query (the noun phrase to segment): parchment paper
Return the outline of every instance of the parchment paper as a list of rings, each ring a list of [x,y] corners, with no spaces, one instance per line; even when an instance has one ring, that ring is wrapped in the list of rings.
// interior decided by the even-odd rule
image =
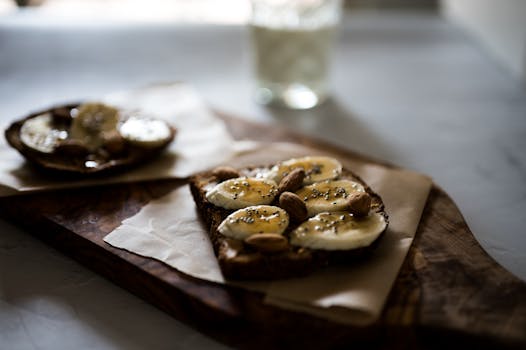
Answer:
[[[264,292],[266,296],[265,302],[285,308],[313,314],[341,323],[364,325],[374,322],[378,318],[412,241],[432,183],[428,177],[413,172],[369,164],[359,160],[346,158],[319,150],[288,143],[262,144],[254,150],[232,158],[226,163],[235,166],[266,164],[293,157],[319,154],[337,157],[345,166],[358,174],[383,198],[390,220],[389,228],[372,257],[352,266],[326,268],[306,277],[265,283],[234,283],[239,286]],[[222,277],[206,232],[198,217],[188,186],[182,186],[171,193],[147,205],[135,216],[123,221],[122,225],[106,236],[104,240],[113,246],[162,261],[183,272],[199,278],[222,283],[230,283]]]
[[[154,85],[139,89],[114,93],[100,99],[105,102],[128,109],[139,110],[156,117],[164,119],[177,128],[177,133],[174,141],[162,156],[142,166],[118,175],[79,180],[59,180],[44,176],[28,166],[22,156],[15,150],[9,146],[2,136],[0,140],[0,196],[14,195],[34,191],[63,188],[168,178],[183,178],[195,172],[222,162],[233,154],[250,146],[242,142],[234,142],[227,130],[225,124],[208,110],[197,94],[190,86],[180,83],[173,84]],[[8,125],[3,125],[2,131],[6,129]]]

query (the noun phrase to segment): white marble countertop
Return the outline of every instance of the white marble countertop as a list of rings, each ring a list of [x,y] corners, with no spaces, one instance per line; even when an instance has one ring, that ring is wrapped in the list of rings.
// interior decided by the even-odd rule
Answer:
[[[182,25],[47,25],[20,20],[14,15],[0,19],[0,123],[5,123],[30,111],[57,103],[99,96],[117,89],[126,89],[155,82],[182,80],[194,85],[210,106],[252,120],[286,126],[333,142],[344,147],[430,175],[457,203],[476,238],[491,256],[521,279],[526,280],[526,237],[524,233],[526,196],[526,88],[495,63],[473,39],[439,17],[427,14],[398,14],[355,14],[346,18],[336,57],[332,100],[320,108],[304,112],[295,112],[261,107],[253,103],[248,34],[244,26]],[[161,349],[166,348],[195,349],[224,348],[222,344],[201,334],[98,276],[35,239],[29,233],[0,220],[0,349]]]

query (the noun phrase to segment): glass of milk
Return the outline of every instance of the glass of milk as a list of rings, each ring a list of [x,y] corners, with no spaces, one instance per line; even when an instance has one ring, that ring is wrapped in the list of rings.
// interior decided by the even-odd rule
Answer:
[[[342,9],[341,0],[252,0],[252,16],[250,24],[254,54],[255,73],[257,82],[256,95],[256,100],[262,104],[279,105],[294,109],[308,109],[320,104],[327,98],[330,65],[336,30],[340,20]]]

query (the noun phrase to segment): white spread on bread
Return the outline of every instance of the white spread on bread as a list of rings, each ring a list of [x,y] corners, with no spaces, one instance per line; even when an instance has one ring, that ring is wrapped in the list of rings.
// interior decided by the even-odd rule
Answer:
[[[274,199],[277,194],[277,185],[274,181],[266,179],[249,177],[241,177],[227,180],[218,184],[211,189],[207,191],[206,197],[208,201],[217,206],[227,209],[240,209],[248,206],[270,204]]]
[[[367,246],[377,239],[386,227],[387,223],[384,216],[378,213],[371,213],[367,216],[358,218],[347,212],[341,212],[321,213],[309,219],[293,230],[291,234],[290,243],[293,245],[315,249],[334,250],[348,250]]]
[[[228,237],[242,240],[254,234],[268,233],[281,234],[285,231],[289,223],[289,218],[287,212],[279,207],[266,205],[260,205],[256,206],[250,206],[236,211],[231,214],[219,225],[218,230],[220,233]]]

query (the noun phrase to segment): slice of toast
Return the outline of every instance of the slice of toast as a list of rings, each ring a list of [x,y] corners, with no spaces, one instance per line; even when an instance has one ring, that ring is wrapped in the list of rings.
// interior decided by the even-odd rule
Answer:
[[[222,208],[211,203],[207,198],[207,192],[215,186],[224,180],[213,171],[208,171],[196,174],[190,178],[190,188],[201,218],[206,223],[214,250],[223,274],[227,279],[248,280],[268,280],[304,276],[321,267],[333,264],[347,263],[368,256],[374,250],[384,233],[385,228],[372,243],[366,246],[352,249],[336,250],[318,249],[296,246],[288,244],[287,248],[276,252],[263,252],[250,246],[244,240],[228,237],[219,232],[218,227],[235,210]],[[385,218],[386,226],[388,218],[381,198],[375,193],[357,175],[344,168],[338,179],[347,179],[361,184],[371,199],[370,211],[381,214]],[[253,177],[258,173],[267,172],[272,166],[265,167],[250,167],[237,170],[238,175],[242,177]],[[283,235],[290,241],[290,233],[302,223],[292,219]],[[277,195],[271,205],[280,206]]]
[[[141,145],[131,140],[125,140],[116,129],[112,137],[94,149],[87,149],[84,144],[79,145],[78,140],[72,140],[71,136],[74,122],[74,113],[78,113],[78,109],[94,103],[83,104],[75,103],[57,106],[33,113],[24,118],[13,122],[5,131],[5,137],[9,145],[15,149],[32,165],[37,169],[55,177],[60,176],[64,179],[106,175],[123,171],[143,164],[150,161],[163,152],[174,139],[177,132],[175,128],[167,124],[169,131],[169,137],[149,146]],[[24,142],[23,131],[26,123],[43,117],[48,118],[54,130],[49,132],[49,136],[45,137],[39,136],[45,140],[52,140],[52,136],[61,133],[68,135],[66,139],[60,139],[58,147],[50,147],[49,153],[34,148]]]

